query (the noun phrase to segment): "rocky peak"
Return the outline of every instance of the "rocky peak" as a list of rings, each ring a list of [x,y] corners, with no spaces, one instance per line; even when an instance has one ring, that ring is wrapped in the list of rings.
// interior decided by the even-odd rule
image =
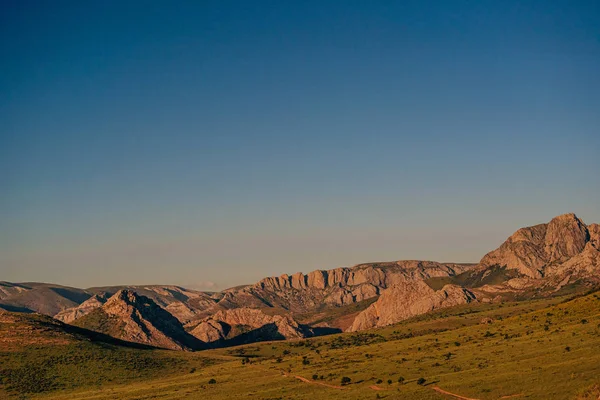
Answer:
[[[107,306],[120,302],[124,302],[129,305],[134,305],[138,303],[140,299],[140,296],[132,290],[128,289],[121,289],[110,298],[107,302]]]
[[[582,252],[591,237],[589,229],[575,214],[571,213],[555,217],[548,223],[519,229],[512,235],[497,249],[485,255],[479,263],[484,268],[496,265],[505,266],[509,269],[516,269],[521,273],[532,278],[540,278],[544,276],[548,266],[562,263]],[[593,227],[593,237],[597,236],[596,232],[597,228]]]
[[[582,251],[586,243],[589,239],[589,235],[587,227],[575,214],[571,213],[553,218],[547,226],[544,243],[544,250],[547,256],[547,262],[551,263],[556,262],[563,262],[574,256]]]
[[[178,350],[187,349],[197,349],[202,347],[202,343],[185,331],[181,323],[168,312],[159,306],[151,299],[128,289],[122,289],[109,298],[104,305],[75,320],[73,324],[86,328],[98,331],[123,340],[159,347]]]

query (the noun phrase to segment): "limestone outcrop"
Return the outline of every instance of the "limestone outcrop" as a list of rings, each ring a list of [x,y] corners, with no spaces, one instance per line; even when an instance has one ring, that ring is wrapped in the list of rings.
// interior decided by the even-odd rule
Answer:
[[[356,331],[385,326],[422,314],[438,309],[467,303],[475,300],[474,294],[468,290],[455,285],[446,285],[440,290],[435,291],[423,281],[416,280],[411,282],[402,282],[383,292],[379,299],[356,317],[348,331]]]
[[[195,328],[190,331],[191,334],[204,342],[209,343],[228,340],[242,342],[237,336],[247,335],[254,338],[259,334],[262,340],[271,340],[301,338],[305,337],[311,333],[303,328],[294,320],[290,316],[284,315],[269,315],[258,309],[242,308],[226,310],[220,311],[200,322]]]

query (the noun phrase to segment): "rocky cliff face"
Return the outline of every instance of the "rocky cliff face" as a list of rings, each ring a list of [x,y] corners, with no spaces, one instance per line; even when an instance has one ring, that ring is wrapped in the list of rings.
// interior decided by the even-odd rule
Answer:
[[[105,304],[84,316],[73,321],[74,325],[107,334],[113,337],[131,342],[169,349],[178,350],[199,349],[204,344],[186,332],[179,321],[149,298],[138,294],[130,290],[121,290],[107,300]]]
[[[257,341],[257,334],[263,340],[272,340],[298,338],[306,337],[308,332],[289,316],[285,315],[268,315],[259,309],[241,308],[223,311],[220,311],[210,317],[205,319],[198,324],[190,333],[199,339],[207,343],[222,342],[229,340],[238,344],[247,341],[239,337],[244,336],[252,337],[253,341]]]
[[[295,313],[311,312],[324,307],[338,307],[356,303],[379,296],[382,290],[401,282],[431,278],[453,276],[472,268],[475,265],[406,260],[404,261],[364,264],[349,268],[339,268],[327,271],[319,270],[305,274],[299,273],[266,278],[253,285],[238,290],[227,292],[218,304],[226,308],[236,308],[244,306],[253,308],[270,307],[276,307]]]
[[[357,316],[348,331],[356,331],[385,326],[422,314],[438,309],[467,303],[475,300],[475,295],[468,290],[455,285],[446,285],[440,290],[436,291],[430,288],[422,279],[408,282],[399,283],[384,292],[377,301]]]
[[[496,265],[505,266],[509,269],[516,269],[522,274],[532,278],[543,278],[548,272],[555,273],[560,273],[559,265],[569,260],[583,251],[591,237],[589,228],[574,214],[564,214],[553,219],[548,223],[520,229],[511,236],[497,249],[484,256],[479,264],[484,268]],[[592,227],[592,233],[597,236],[595,223]]]

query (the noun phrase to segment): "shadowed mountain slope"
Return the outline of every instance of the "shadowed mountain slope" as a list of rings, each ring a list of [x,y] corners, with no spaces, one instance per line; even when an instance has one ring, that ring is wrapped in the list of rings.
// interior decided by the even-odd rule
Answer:
[[[203,348],[203,343],[186,332],[180,322],[168,312],[159,306],[151,299],[129,290],[121,290],[111,297],[100,307],[95,309],[86,315],[73,321],[74,325],[103,333],[123,340],[145,344],[152,346],[176,350],[193,350]]]

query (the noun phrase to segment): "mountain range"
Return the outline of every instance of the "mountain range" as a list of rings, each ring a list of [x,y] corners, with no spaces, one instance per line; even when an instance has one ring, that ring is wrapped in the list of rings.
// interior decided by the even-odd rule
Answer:
[[[486,254],[478,264],[444,263],[417,260],[366,263],[347,268],[339,268],[265,278],[253,284],[240,286],[219,292],[203,292],[170,285],[117,286],[82,289],[46,283],[20,283],[0,282],[0,308],[7,311],[44,314],[64,323],[129,342],[175,350],[196,350],[269,340],[301,338],[345,331],[359,331],[388,325],[442,308],[474,302],[489,303],[554,296],[574,292],[582,292],[600,286],[600,224],[587,225],[574,214],[566,214],[554,218],[547,223],[519,229],[496,249]]]

